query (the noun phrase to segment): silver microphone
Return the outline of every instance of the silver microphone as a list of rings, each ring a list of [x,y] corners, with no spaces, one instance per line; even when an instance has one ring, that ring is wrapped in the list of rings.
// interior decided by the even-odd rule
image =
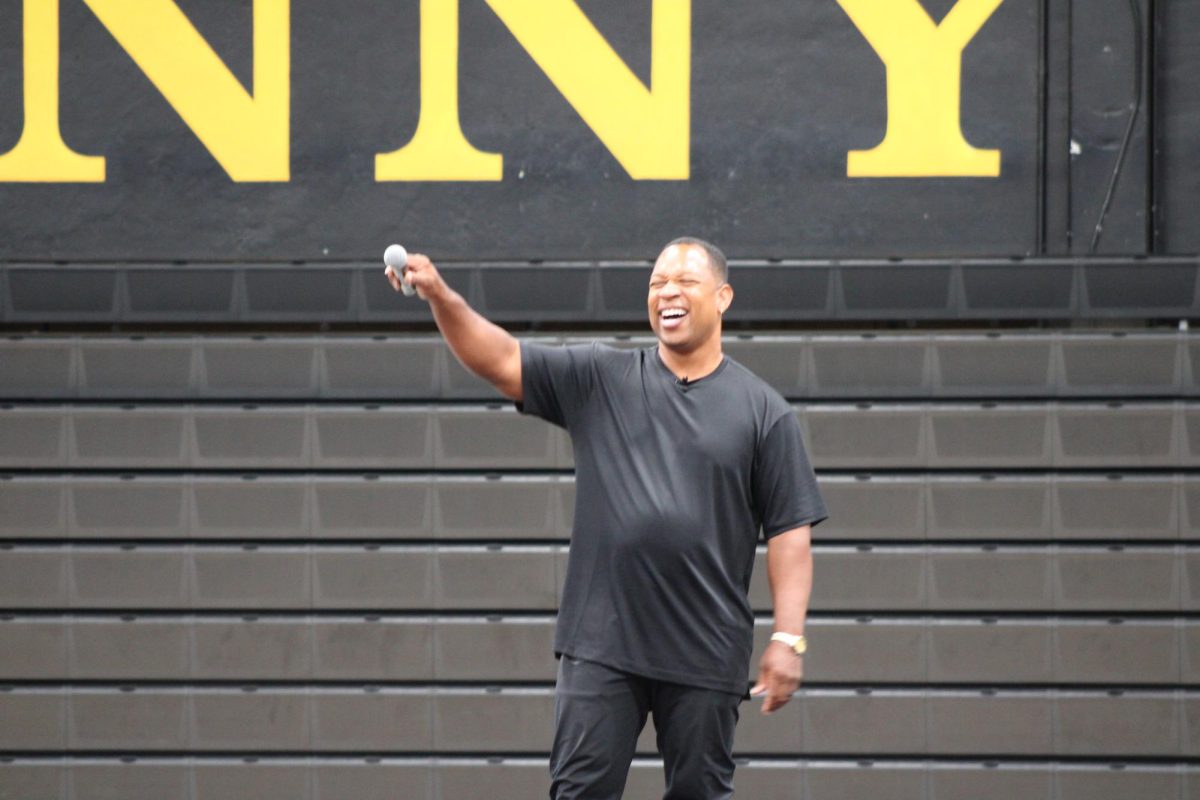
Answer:
[[[401,290],[405,296],[412,296],[416,294],[416,290],[406,278],[404,270],[407,264],[408,253],[403,246],[398,244],[391,244],[386,249],[383,256],[384,263],[394,269],[401,280]]]

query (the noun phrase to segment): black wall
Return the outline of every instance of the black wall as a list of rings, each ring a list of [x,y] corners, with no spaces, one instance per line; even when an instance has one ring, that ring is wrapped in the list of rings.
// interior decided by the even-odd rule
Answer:
[[[1156,101],[1155,196],[1159,211],[1155,216],[1155,248],[1165,252],[1200,252],[1200,161],[1200,0],[1159,1],[1155,58]]]
[[[737,258],[1060,255],[1089,253],[1130,113],[1137,56],[1144,60],[1142,101],[1096,252],[1114,254],[1188,254],[1200,249],[1193,208],[1200,191],[1200,83],[1200,1],[1138,0],[1144,41],[1136,48],[1129,0],[1005,0],[964,52],[960,123],[968,143],[1003,152],[999,177],[848,178],[845,154],[879,144],[887,124],[885,65],[835,0],[808,3],[692,1],[690,177],[685,181],[633,181],[483,0],[460,0],[460,115],[466,138],[481,150],[504,153],[503,181],[376,183],[374,158],[409,141],[420,114],[418,0],[291,0],[291,179],[283,183],[234,183],[82,0],[61,0],[61,131],[74,151],[108,159],[105,183],[0,183],[0,260],[29,260],[373,260],[394,239],[447,260],[644,258],[684,231],[710,237]],[[252,86],[252,4],[248,1],[180,0],[177,4],[244,85]],[[649,80],[652,0],[579,0],[579,5],[643,83]],[[0,0],[0,154],[13,148],[23,129],[21,0]],[[934,20],[955,5],[950,0],[921,0]]]

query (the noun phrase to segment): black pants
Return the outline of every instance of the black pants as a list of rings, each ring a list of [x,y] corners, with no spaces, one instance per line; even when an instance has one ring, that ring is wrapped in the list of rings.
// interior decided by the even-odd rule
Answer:
[[[735,765],[731,755],[741,696],[737,694],[677,684],[634,675],[564,654],[559,662],[555,703],[556,728],[550,764],[552,800],[618,800],[622,796],[636,743],[650,712],[654,715],[658,748],[664,760],[666,784],[665,800],[722,800],[733,797],[732,779]]]

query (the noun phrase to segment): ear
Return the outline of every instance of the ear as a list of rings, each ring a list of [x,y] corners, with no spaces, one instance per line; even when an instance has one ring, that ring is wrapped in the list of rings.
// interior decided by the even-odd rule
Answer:
[[[730,306],[733,300],[734,294],[731,284],[725,283],[718,289],[717,296],[718,308],[720,313],[724,314]]]

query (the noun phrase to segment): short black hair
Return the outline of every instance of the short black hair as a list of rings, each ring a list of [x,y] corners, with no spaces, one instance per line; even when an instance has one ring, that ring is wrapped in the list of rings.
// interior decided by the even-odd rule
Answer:
[[[705,251],[710,267],[718,279],[719,284],[728,282],[728,269],[726,257],[722,251],[710,242],[692,236],[683,236],[672,240],[663,249],[664,251],[672,246],[681,245],[697,246]]]

